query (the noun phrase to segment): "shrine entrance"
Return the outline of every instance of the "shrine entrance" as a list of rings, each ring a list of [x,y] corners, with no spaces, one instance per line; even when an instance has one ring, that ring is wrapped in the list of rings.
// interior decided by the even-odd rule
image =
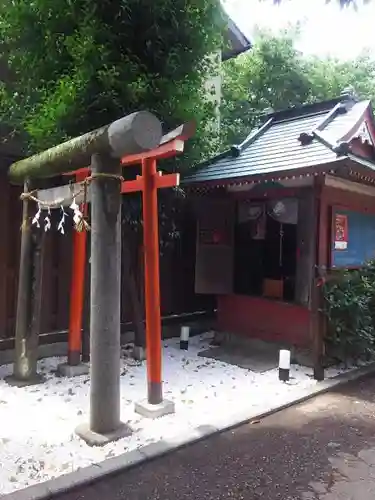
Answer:
[[[9,383],[23,385],[41,382],[35,367],[41,305],[43,233],[51,228],[50,210],[60,208],[61,218],[58,228],[62,233],[67,213],[64,207],[69,206],[72,211],[75,228],[79,233],[74,240],[71,318],[70,322],[68,368],[80,367],[81,324],[82,320],[86,238],[84,232],[91,229],[90,351],[91,357],[90,422],[77,428],[76,433],[91,445],[103,445],[112,440],[121,438],[131,431],[120,421],[120,293],[121,251],[121,193],[141,191],[143,200],[146,308],[148,398],[137,403],[135,410],[145,416],[154,418],[174,411],[173,403],[163,400],[161,370],[161,344],[157,189],[179,185],[178,174],[161,175],[156,169],[156,161],[183,152],[184,141],[195,132],[191,124],[183,125],[162,137],[160,122],[149,112],[139,112],[125,117],[101,129],[89,133],[14,164],[9,168],[12,182],[24,182],[22,237],[17,310],[16,353],[13,376],[9,377]],[[38,178],[67,173],[76,177],[77,183],[44,190],[35,189]],[[132,181],[124,181],[121,174],[121,166],[141,164],[143,173]],[[91,221],[86,218],[87,203],[91,203]],[[37,204],[37,213],[31,211],[32,201]],[[32,236],[38,245],[31,245]],[[39,221],[43,221],[43,231]],[[82,165],[91,165],[81,169]],[[33,183],[30,191],[30,179]]]
[[[292,198],[286,198],[266,203],[262,201],[249,203],[239,202],[237,206],[237,212],[234,224],[234,277],[233,290],[235,294],[255,296],[265,296],[287,302],[294,302],[296,291],[295,287],[297,268],[297,239],[298,199]]]

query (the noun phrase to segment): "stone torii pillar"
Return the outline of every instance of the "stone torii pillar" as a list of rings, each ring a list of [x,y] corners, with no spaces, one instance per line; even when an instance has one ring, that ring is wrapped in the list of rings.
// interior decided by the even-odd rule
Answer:
[[[125,193],[142,192],[145,277],[146,341],[146,353],[148,388],[148,394],[147,399],[135,403],[135,411],[145,417],[156,418],[174,412],[174,402],[163,399],[162,386],[162,361],[160,295],[159,255],[159,240],[157,190],[161,188],[179,186],[179,174],[174,173],[162,176],[161,172],[157,172],[156,167],[157,160],[174,156],[183,151],[184,141],[192,135],[194,130],[191,123],[180,127],[163,138],[160,146],[152,151],[123,158],[121,163],[125,166],[141,164],[142,174],[134,180],[123,182],[121,191]]]
[[[92,229],[91,248],[91,349],[90,422],[77,428],[77,433],[90,445],[103,445],[110,441],[126,435],[129,431],[120,419],[120,284],[121,262],[121,166],[119,160],[125,156],[151,150],[160,144],[162,134],[160,121],[150,113],[145,111],[132,114],[94,131],[50,149],[32,157],[12,164],[9,173],[12,181],[20,183],[28,179],[51,177],[69,171],[73,171],[91,163],[92,169],[91,199],[92,205],[91,225]],[[18,307],[17,319],[24,316]],[[28,288],[27,283],[20,282],[18,286]],[[16,338],[16,342],[24,343],[23,339]]]

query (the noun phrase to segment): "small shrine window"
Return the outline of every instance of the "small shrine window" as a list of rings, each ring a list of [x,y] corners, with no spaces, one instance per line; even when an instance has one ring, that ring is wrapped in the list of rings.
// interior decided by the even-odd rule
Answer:
[[[234,293],[249,295],[255,295],[287,301],[294,301],[295,293],[297,265],[297,238],[298,200],[294,198],[286,198],[263,202],[239,202],[235,227],[234,258]]]

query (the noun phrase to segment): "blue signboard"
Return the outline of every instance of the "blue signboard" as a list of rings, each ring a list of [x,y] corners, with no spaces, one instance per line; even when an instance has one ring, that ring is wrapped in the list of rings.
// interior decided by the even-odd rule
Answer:
[[[333,212],[332,244],[332,253],[331,266],[334,268],[351,268],[360,267],[368,260],[375,258],[375,215],[346,210],[336,209]]]

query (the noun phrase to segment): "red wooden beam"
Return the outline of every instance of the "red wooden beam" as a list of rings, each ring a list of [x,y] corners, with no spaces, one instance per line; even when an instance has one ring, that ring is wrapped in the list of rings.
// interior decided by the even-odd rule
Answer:
[[[135,180],[123,181],[121,185],[121,193],[130,193],[134,192],[143,191],[144,186],[143,177],[138,175]]]
[[[145,159],[152,158],[157,160],[169,158],[174,156],[183,152],[184,148],[184,141],[180,139],[175,139],[169,142],[163,143],[155,149],[143,153],[127,156],[122,158],[121,162],[123,166],[139,164]],[[90,172],[90,167],[85,167],[80,169],[73,172],[67,172],[62,175],[69,176],[76,175],[78,174],[87,176]]]
[[[179,185],[180,175],[177,173],[168,174],[163,176],[159,170],[153,177],[153,181],[157,189],[174,187]],[[129,193],[136,192],[144,190],[144,181],[143,176],[138,175],[135,180],[123,181],[121,187],[121,193]]]
[[[77,180],[79,175],[80,179],[80,180],[84,180],[90,173],[90,167],[84,167],[74,171],[70,171],[62,174],[62,175],[67,176],[71,176],[75,175],[76,176],[76,180]]]
[[[154,160],[164,159],[175,156],[175,155],[183,152],[184,146],[184,141],[179,139],[175,139],[171,141],[161,145],[157,148],[143,153],[132,155],[124,157],[121,161],[122,165],[126,166],[130,165],[139,164],[146,159],[156,159]]]
[[[180,175],[177,173],[162,175],[161,172],[157,172],[157,176],[155,178],[156,189],[163,188],[168,188],[178,186],[180,181]]]
[[[191,121],[176,128],[162,137],[160,144],[163,144],[171,141],[175,139],[180,139],[178,140],[186,141],[194,135],[196,130],[196,126],[195,122]]]

